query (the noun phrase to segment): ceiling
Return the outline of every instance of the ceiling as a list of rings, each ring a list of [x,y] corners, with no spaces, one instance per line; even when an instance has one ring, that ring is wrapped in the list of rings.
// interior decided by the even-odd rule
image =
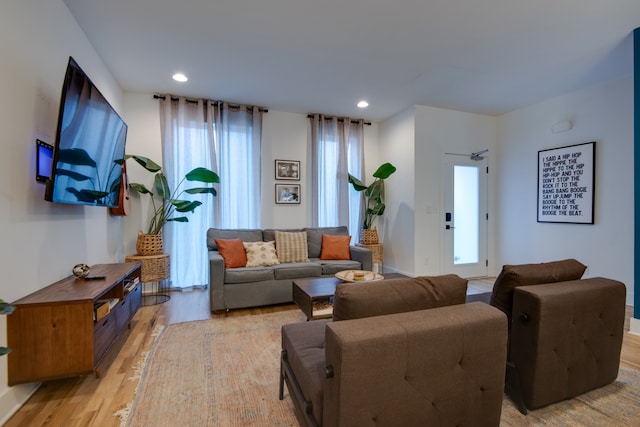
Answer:
[[[640,25],[640,0],[315,0],[63,0],[125,92],[166,93],[257,105],[280,111],[300,113],[319,113],[381,121],[415,104],[488,114],[500,114],[569,92],[629,75],[633,72],[632,30]],[[180,84],[170,79],[178,71],[185,73],[190,81]],[[371,105],[361,110],[354,105],[363,98]]]

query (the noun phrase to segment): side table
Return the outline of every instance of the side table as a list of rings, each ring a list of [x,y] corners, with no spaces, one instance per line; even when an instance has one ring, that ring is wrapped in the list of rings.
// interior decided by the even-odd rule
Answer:
[[[151,293],[142,294],[142,305],[146,306],[164,303],[170,299],[169,295],[165,293],[168,290],[163,287],[163,283],[168,279],[170,270],[169,258],[169,254],[160,254],[156,255],[128,255],[124,257],[126,262],[141,262],[141,283],[151,283]]]
[[[383,243],[371,244],[357,243],[356,246],[363,247],[372,250],[372,264],[378,264],[378,273],[382,273],[383,261],[383,251],[384,247]]]

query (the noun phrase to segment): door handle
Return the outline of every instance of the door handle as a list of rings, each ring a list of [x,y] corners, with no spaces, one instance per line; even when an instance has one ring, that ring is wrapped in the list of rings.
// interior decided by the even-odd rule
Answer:
[[[455,229],[455,228],[454,226],[446,225],[445,224],[445,229],[447,230],[451,229]]]

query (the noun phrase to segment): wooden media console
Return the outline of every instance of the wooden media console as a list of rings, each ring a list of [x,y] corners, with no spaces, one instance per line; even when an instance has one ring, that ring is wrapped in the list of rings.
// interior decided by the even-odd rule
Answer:
[[[35,292],[14,302],[16,309],[7,319],[7,340],[12,352],[8,354],[8,386],[23,383],[36,382],[93,373],[100,377],[98,366],[115,340],[137,311],[141,304],[142,289],[140,281],[141,263],[121,263],[116,264],[99,264],[91,267],[91,276],[105,276],[100,280],[87,280],[70,276]],[[104,307],[104,299],[111,303],[109,308]]]

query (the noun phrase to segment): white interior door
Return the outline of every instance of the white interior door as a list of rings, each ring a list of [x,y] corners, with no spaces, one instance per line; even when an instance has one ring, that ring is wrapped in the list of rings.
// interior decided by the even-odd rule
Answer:
[[[464,156],[450,155],[445,155],[445,162],[443,182],[443,189],[445,213],[442,224],[444,235],[444,272],[453,273],[466,278],[487,276],[488,269],[487,252],[488,213],[487,208],[487,183],[488,179],[487,160],[472,160]]]

